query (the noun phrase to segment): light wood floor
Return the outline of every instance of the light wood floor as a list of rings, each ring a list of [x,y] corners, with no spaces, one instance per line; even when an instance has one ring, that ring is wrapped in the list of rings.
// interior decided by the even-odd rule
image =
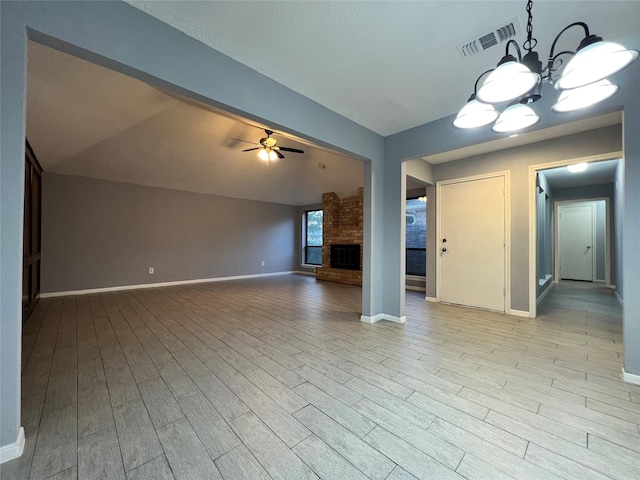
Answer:
[[[1,466],[2,479],[268,479],[348,479],[475,478],[479,479],[640,478],[640,387],[622,383],[621,310],[610,290],[579,283],[559,284],[547,298],[538,319],[517,318],[476,310],[424,303],[423,294],[407,291],[407,324],[360,324],[360,289],[295,275],[262,279],[132,291],[41,301],[24,329],[23,422],[27,437],[24,456]]]

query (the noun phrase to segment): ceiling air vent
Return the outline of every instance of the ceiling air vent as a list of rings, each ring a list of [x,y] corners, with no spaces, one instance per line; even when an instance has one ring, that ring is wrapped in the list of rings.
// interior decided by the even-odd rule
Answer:
[[[520,22],[517,16],[492,29],[488,32],[478,35],[469,41],[457,46],[459,52],[464,60],[482,53],[494,46],[502,44],[515,37],[521,34]]]

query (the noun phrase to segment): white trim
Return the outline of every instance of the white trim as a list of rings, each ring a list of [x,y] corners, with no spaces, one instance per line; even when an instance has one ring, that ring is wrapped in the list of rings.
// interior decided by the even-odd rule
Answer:
[[[503,312],[507,313],[511,311],[511,203],[510,170],[483,174],[440,181],[436,182],[436,198],[441,200],[441,189],[443,185],[452,184],[498,177],[504,177],[504,226],[505,230],[504,235],[505,243],[504,256],[504,308]],[[440,287],[441,285],[441,263],[440,246],[436,254],[436,303],[441,301]],[[436,241],[440,245],[441,231],[441,215],[442,201],[436,202]]]
[[[536,224],[536,172],[540,170],[569,165],[569,164],[585,162],[586,163],[598,161],[617,159],[624,161],[623,151],[615,151],[609,153],[578,158],[574,158],[529,166],[529,262],[529,303],[530,313],[532,318],[536,318],[537,276],[537,270],[536,257],[537,253]],[[559,279],[557,277],[553,280],[557,283]],[[607,251],[609,251],[610,242],[607,247]],[[605,222],[608,228],[608,222]]]
[[[624,306],[624,302],[621,296],[620,296],[618,291],[616,290],[615,294],[618,301],[622,307]]]
[[[426,287],[422,287],[409,285],[405,285],[405,289],[408,290],[424,292],[426,291]]]
[[[406,316],[399,317],[382,313],[373,316],[369,316],[361,315],[361,322],[368,323],[373,323],[384,320],[389,321],[396,323],[406,323]]]
[[[624,382],[636,385],[640,385],[640,375],[628,373],[622,368],[622,379]]]
[[[304,271],[300,270],[293,273],[304,275],[313,276],[315,277],[316,276],[316,272]]]
[[[519,310],[511,309],[508,313],[507,311],[508,315],[510,315],[520,317],[525,317],[529,318],[530,316],[530,312],[528,311]]]
[[[0,464],[1,464],[21,456],[24,450],[25,441],[25,437],[24,428],[20,427],[17,440],[10,444],[0,447]]]
[[[425,301],[432,303],[437,303],[437,301],[436,297],[425,296]]]
[[[245,279],[266,277],[300,273],[295,271],[279,272],[222,277],[164,282],[148,284],[127,285],[121,286],[79,290],[41,293],[41,298],[48,298],[96,293],[109,292],[127,290],[164,287],[190,284],[220,282]]]
[[[405,275],[405,280],[416,281],[421,281],[426,282],[426,276],[412,275]]]

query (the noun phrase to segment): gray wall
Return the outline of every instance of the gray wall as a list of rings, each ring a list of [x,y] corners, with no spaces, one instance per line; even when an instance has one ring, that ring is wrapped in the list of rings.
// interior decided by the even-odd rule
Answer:
[[[510,192],[511,210],[511,307],[516,310],[529,311],[529,255],[529,201],[528,166],[569,159],[619,151],[622,145],[621,130],[620,124],[591,131],[473,157],[434,166],[434,174],[437,181],[460,178],[492,172],[509,171],[511,186]],[[428,217],[428,229],[435,229],[435,217]],[[427,281],[428,286],[427,291],[435,291],[435,287],[430,285],[434,280],[428,276]],[[435,258],[436,252],[432,249],[427,255]]]
[[[619,162],[616,171],[614,183],[614,193],[613,212],[612,216],[614,224],[614,245],[615,251],[619,253],[612,259],[613,266],[611,282],[616,285],[616,291],[620,298],[623,299],[623,263],[622,259],[623,245],[624,205],[624,166],[623,162]]]
[[[42,293],[153,283],[288,271],[296,270],[296,232],[298,207],[91,179],[82,177],[45,173],[43,177],[42,272]],[[154,267],[156,273],[148,275],[148,267]]]

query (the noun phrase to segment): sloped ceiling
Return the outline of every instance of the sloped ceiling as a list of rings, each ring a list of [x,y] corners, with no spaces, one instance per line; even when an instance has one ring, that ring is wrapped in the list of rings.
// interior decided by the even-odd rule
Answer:
[[[363,182],[363,166],[361,162],[284,135],[275,135],[280,145],[303,149],[305,154],[285,153],[286,158],[273,162],[267,167],[257,156],[256,152],[240,152],[252,145],[230,139],[234,137],[256,142],[265,135],[262,126],[254,125],[176,96],[167,94],[137,80],[30,41],[28,72],[27,136],[45,171],[130,183],[294,205],[304,205],[320,202],[323,191],[333,191],[341,196],[355,194]]]

